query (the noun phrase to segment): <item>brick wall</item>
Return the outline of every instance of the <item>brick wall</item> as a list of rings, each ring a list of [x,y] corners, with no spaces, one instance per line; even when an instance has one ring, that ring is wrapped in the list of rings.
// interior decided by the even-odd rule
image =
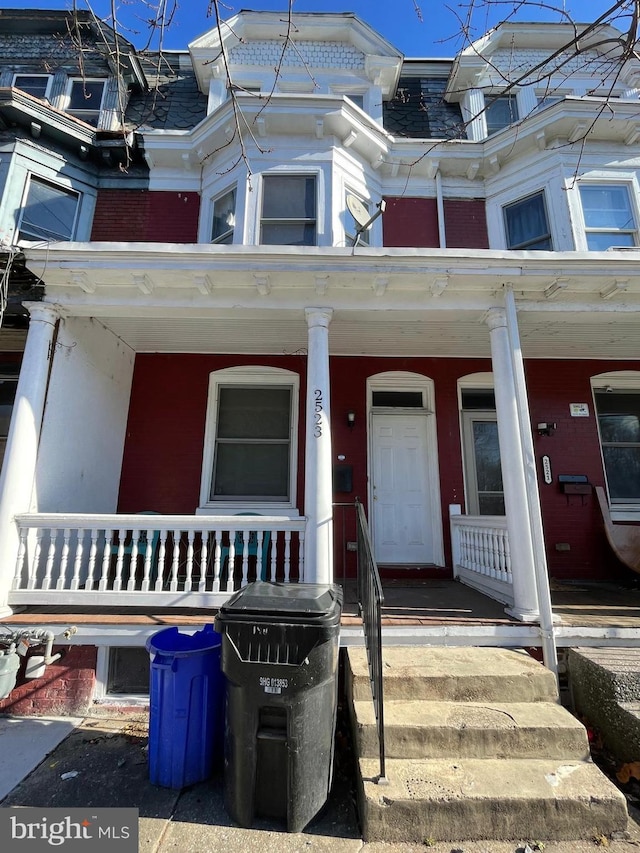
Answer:
[[[197,243],[200,196],[193,192],[167,192],[140,190],[103,189],[98,194],[91,237],[91,241]]]
[[[386,197],[386,208],[383,218],[383,245],[390,247],[404,247],[437,248],[439,244],[437,206],[435,198],[420,198]]]
[[[167,354],[137,355],[118,508],[120,512],[132,512],[151,509],[166,513],[193,513],[199,502],[209,372],[229,366],[260,363],[294,370],[301,375],[298,475],[298,509],[303,512],[304,391],[305,357],[256,357]],[[557,474],[586,474],[593,485],[604,483],[596,420],[593,411],[589,377],[608,370],[640,369],[638,362],[528,361],[526,367],[532,422],[555,421],[559,425],[554,437],[534,436],[550,573],[559,578],[624,580],[632,574],[617,561],[607,545],[595,496],[566,498],[557,484]],[[465,504],[457,388],[457,379],[474,372],[492,371],[489,359],[390,358],[332,357],[330,361],[333,456],[345,455],[345,463],[353,465],[353,493],[334,493],[335,502],[352,502],[356,495],[367,504],[367,446],[366,379],[382,371],[405,370],[431,377],[435,386],[441,505],[446,565],[451,566],[448,517],[449,504]],[[355,555],[336,551],[336,577],[355,572]],[[589,402],[590,418],[570,418],[569,402]],[[543,483],[540,468],[542,455],[550,455],[554,481],[550,486]],[[345,511],[346,539],[354,539],[353,515]],[[346,423],[346,411],[354,411],[357,420],[351,430]],[[336,516],[336,528],[341,538],[342,510]],[[570,550],[556,550],[556,543],[569,543]]]
[[[467,248],[478,249],[489,248],[489,242],[487,228],[485,204],[484,200],[480,199],[459,200],[455,199],[444,199],[444,210],[447,248]]]
[[[93,646],[54,646],[54,653],[62,652],[62,658],[47,667],[44,675],[37,679],[24,679],[24,662],[22,662],[15,688],[6,699],[0,701],[0,714],[23,715],[68,715],[72,716],[86,714],[91,704],[95,680],[97,649]]]
[[[388,197],[383,222],[383,241],[385,246],[435,248],[439,247],[437,202],[435,198],[422,198]],[[484,199],[444,199],[444,210],[447,248],[489,248]]]

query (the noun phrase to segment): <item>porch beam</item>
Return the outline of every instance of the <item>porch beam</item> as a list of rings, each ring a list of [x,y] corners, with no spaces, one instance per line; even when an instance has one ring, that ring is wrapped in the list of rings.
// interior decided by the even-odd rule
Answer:
[[[314,583],[331,583],[333,578],[332,491],[332,461],[330,422],[329,341],[328,331],[333,312],[330,308],[308,308],[304,309],[308,328],[307,387],[306,400],[305,485],[305,514],[307,518],[306,537],[306,553],[304,581]]]
[[[514,605],[506,611],[521,621],[537,621],[539,617],[538,599],[535,581],[534,551],[530,524],[525,471],[525,464],[520,432],[516,385],[511,347],[507,325],[507,315],[505,309],[493,308],[486,314],[486,321],[489,326],[499,441],[506,515],[511,554]]]
[[[7,606],[7,597],[13,577],[19,545],[19,535],[15,519],[16,514],[31,509],[32,495],[44,409],[60,314],[54,307],[40,303],[25,303],[31,317],[6,446],[2,476],[0,480],[0,616],[9,614],[11,610]]]

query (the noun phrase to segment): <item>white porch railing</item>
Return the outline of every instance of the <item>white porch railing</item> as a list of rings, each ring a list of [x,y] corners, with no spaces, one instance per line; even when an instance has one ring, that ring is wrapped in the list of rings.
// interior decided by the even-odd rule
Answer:
[[[9,604],[39,604],[196,607],[222,604],[235,590],[258,578],[290,582],[304,581],[304,539],[305,519],[274,516],[197,516],[151,515],[23,514],[16,517],[20,542]]]
[[[513,605],[513,594],[510,550],[505,516],[476,516],[460,515],[459,508],[450,507],[450,520],[454,574],[460,581],[497,600],[509,605]]]

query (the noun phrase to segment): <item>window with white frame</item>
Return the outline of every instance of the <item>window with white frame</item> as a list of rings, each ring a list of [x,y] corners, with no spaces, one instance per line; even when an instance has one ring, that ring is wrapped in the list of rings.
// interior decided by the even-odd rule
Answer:
[[[619,383],[594,386],[594,396],[603,458],[611,506],[635,503],[640,509],[640,376],[635,388],[624,388]]]
[[[93,126],[97,126],[99,120],[105,88],[106,81],[98,79],[76,79],[71,81],[68,94],[69,101],[66,112]]]
[[[518,120],[519,116],[518,111],[517,99],[515,94],[506,94],[508,95],[485,96],[485,115],[487,130],[487,135],[490,136]]]
[[[207,505],[239,503],[292,506],[295,500],[296,436],[298,393],[298,377],[288,371],[264,368],[223,370],[211,376],[202,500]]]
[[[545,201],[544,192],[541,191],[514,202],[503,207],[507,248],[511,249],[542,250],[552,250],[552,242]]]
[[[624,247],[638,245],[637,225],[628,185],[611,183],[604,184],[584,183],[579,186],[585,229],[585,234],[588,249],[594,251],[604,251],[611,247],[619,246]]]
[[[236,188],[234,187],[215,199],[213,203],[213,216],[211,238],[211,243],[224,244],[232,244],[234,235],[235,221],[236,193]]]
[[[47,99],[49,93],[51,81],[51,75],[31,74],[14,74],[13,86],[35,97],[42,99]]]
[[[462,424],[467,510],[471,515],[505,515],[505,508],[496,409],[493,389],[483,388],[461,388]]]
[[[314,246],[317,242],[316,179],[314,175],[277,175],[263,175],[262,186],[262,212],[260,232],[260,243],[268,245]]]
[[[80,195],[74,192],[30,175],[27,186],[18,224],[18,238],[23,240],[66,241],[73,240]]]
[[[356,238],[357,229],[361,226],[356,221],[347,204],[346,197],[351,196],[355,196],[365,210],[370,214],[370,207],[369,202],[365,200],[360,196],[347,190],[345,196],[344,217],[345,215],[345,238],[346,246],[352,246]],[[358,239],[358,245],[370,245],[370,229],[359,232]]]

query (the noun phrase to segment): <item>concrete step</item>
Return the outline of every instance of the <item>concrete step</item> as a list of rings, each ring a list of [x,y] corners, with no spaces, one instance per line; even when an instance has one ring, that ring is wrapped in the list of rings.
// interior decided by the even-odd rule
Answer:
[[[391,758],[541,758],[579,760],[589,760],[589,746],[585,728],[565,709],[555,703],[544,702],[526,703],[495,703],[441,702],[410,700],[386,700],[384,706],[385,740],[386,755]],[[374,758],[378,755],[378,742],[373,703],[369,700],[354,702],[354,729],[357,755]]]
[[[391,842],[457,841],[487,839],[506,840],[529,839],[554,840],[573,840],[625,830],[627,823],[626,803],[623,796],[592,763],[542,760],[432,760],[428,761],[393,759],[387,761],[387,786],[374,783],[380,768],[376,760],[360,758],[359,805],[364,840]]]
[[[457,648],[388,646],[383,649],[384,699],[416,699],[480,702],[548,702],[557,700],[557,690],[554,675],[522,650],[466,647]],[[347,652],[347,690],[355,701],[369,699],[371,694],[365,648],[348,647]]]

